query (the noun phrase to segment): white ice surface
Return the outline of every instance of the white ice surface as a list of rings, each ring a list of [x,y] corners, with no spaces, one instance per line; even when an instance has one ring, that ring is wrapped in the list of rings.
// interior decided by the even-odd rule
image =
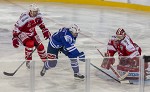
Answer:
[[[44,3],[42,4],[37,4],[40,8],[41,13],[43,13],[44,19],[46,25],[49,29],[51,33],[57,32],[59,28],[70,23],[74,23],[78,24],[81,30],[81,34],[79,34],[76,45],[79,50],[85,52],[87,58],[91,58],[91,62],[99,67],[102,59],[98,52],[95,48],[99,48],[103,52],[105,52],[107,43],[110,36],[115,34],[117,27],[123,27],[133,40],[135,42],[142,48],[142,55],[149,55],[150,46],[150,37],[149,39],[150,33],[150,14],[148,13],[134,11],[130,10],[114,8],[105,7],[87,6],[75,5],[71,5],[51,3]],[[24,66],[17,72],[15,76],[11,77],[4,76],[2,72],[5,71],[12,72],[23,62],[24,58],[24,47],[20,45],[19,49],[14,49],[11,42],[13,25],[17,20],[22,12],[25,12],[28,7],[28,3],[13,3],[7,2],[7,4],[0,4],[0,52],[0,92],[29,92],[30,84],[29,86],[30,81],[29,72]],[[37,53],[33,53],[33,60],[37,61],[36,65],[36,72],[35,76],[36,84],[35,88],[36,92],[82,92],[85,90],[84,85],[84,81],[74,81],[73,74],[71,69],[70,64],[68,64],[69,60],[64,55],[60,54],[60,58],[66,59],[66,61],[60,61],[55,69],[49,70],[45,77],[40,77],[39,73],[43,65],[38,57]],[[139,85],[120,84],[108,78],[97,70],[91,66],[91,92],[139,92]],[[48,41],[44,41],[43,36],[40,29],[37,27],[37,31],[41,38],[46,48]],[[80,63],[81,72],[84,72],[84,63]],[[145,92],[149,92],[147,91],[150,90],[149,86],[145,86]],[[106,79],[100,77],[102,76],[106,77]]]

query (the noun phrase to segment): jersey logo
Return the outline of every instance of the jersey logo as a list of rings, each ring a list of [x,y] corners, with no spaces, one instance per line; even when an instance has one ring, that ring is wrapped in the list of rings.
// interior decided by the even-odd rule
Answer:
[[[71,44],[72,44],[72,40],[71,36],[68,35],[64,36],[64,37],[66,41],[67,42]]]

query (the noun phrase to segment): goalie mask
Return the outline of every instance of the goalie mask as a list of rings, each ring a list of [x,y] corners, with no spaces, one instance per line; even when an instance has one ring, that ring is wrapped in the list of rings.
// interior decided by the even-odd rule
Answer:
[[[73,36],[76,37],[77,37],[78,34],[80,30],[78,26],[75,24],[74,24],[70,26],[69,29]]]
[[[36,17],[39,12],[39,9],[36,4],[31,4],[30,7],[30,16],[32,17]]]
[[[126,32],[123,30],[125,29],[119,28],[118,29],[116,32],[116,37],[119,39],[117,40],[121,40],[126,36]]]

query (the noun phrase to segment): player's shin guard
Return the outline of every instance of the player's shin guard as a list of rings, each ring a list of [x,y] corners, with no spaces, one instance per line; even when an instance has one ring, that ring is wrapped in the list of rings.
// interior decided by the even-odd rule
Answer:
[[[32,53],[31,55],[32,51],[33,53],[34,41],[30,40],[27,40],[25,44],[25,52],[26,66],[28,68],[30,68],[30,62],[32,59]]]
[[[32,60],[32,55],[31,54],[33,50],[33,48],[25,47],[25,53],[26,65],[27,68],[30,69],[30,60]]]
[[[40,44],[38,48],[37,47],[38,54],[42,60],[42,61],[46,61],[47,57],[46,51],[45,50],[43,44]]]
[[[30,40],[27,40],[25,44],[25,59],[29,61],[32,60],[32,54],[31,54],[33,50],[34,45],[34,41]]]
[[[33,50],[33,48],[27,47],[25,47],[25,59],[28,61],[32,60],[32,55],[31,54]]]

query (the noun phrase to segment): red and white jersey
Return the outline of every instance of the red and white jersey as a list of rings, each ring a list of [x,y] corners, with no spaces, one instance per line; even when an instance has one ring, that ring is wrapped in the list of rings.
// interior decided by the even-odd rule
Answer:
[[[129,36],[127,35],[126,34],[125,38],[119,41],[117,40],[116,36],[111,36],[113,37],[109,40],[107,48],[107,52],[111,55],[109,56],[114,56],[115,53],[118,52],[118,55],[121,56],[129,56],[129,58],[134,58],[132,57],[139,56],[140,55],[139,50],[138,52],[137,47],[135,47],[133,42]]]
[[[24,32],[29,36],[33,36],[35,32],[35,28],[36,26],[40,26],[41,24],[44,25],[43,20],[41,13],[37,13],[39,14],[35,17],[30,17],[29,12],[26,12],[22,14],[21,15],[19,19],[15,24],[15,26],[14,31],[18,33],[20,32]]]

